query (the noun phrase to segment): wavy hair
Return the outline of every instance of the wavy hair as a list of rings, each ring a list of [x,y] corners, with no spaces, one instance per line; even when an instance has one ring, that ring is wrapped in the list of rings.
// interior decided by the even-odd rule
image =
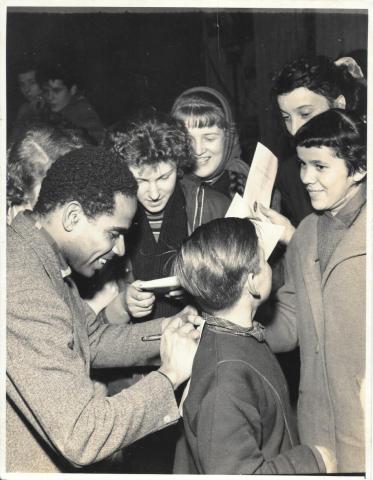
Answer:
[[[119,155],[128,166],[141,167],[149,165],[154,167],[161,162],[172,162],[177,165],[179,173],[193,170],[195,166],[195,158],[194,153],[188,133],[183,123],[165,114],[157,113],[153,112],[150,116],[143,116],[133,121],[128,125],[119,124],[115,125],[107,131],[104,146]]]

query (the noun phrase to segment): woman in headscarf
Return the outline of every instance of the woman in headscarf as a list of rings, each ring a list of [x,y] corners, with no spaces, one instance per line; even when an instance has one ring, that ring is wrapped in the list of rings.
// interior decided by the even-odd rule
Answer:
[[[241,152],[238,136],[231,109],[227,100],[221,93],[209,87],[200,86],[189,89],[182,93],[175,101],[171,111],[172,116],[183,121],[191,137],[196,156],[196,168],[193,173],[185,176],[184,181],[188,188],[195,190],[197,197],[202,195],[204,185],[208,185],[230,198],[236,193],[243,194],[247,176],[249,171],[249,166],[241,160]]]

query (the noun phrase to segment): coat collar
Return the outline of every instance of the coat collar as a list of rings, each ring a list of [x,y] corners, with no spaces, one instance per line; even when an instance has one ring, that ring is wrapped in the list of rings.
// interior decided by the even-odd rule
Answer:
[[[38,228],[37,223],[31,212],[26,211],[18,214],[9,228],[14,229],[36,253],[48,275],[55,284],[57,278],[62,280],[58,282],[60,290],[63,286],[63,279],[66,275],[71,273],[70,269],[62,259],[58,251],[57,246],[52,245],[53,240],[48,242],[47,236]]]

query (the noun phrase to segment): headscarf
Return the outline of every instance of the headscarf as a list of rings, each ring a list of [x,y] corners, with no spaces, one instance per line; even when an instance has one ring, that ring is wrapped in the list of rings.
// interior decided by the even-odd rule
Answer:
[[[199,180],[212,184],[219,179],[222,174],[227,170],[242,174],[247,177],[249,170],[249,166],[241,160],[241,150],[239,142],[239,138],[235,127],[232,112],[229,104],[226,98],[218,91],[210,87],[202,86],[191,88],[183,92],[175,101],[171,110],[171,115],[172,115],[185,96],[191,94],[208,93],[216,99],[224,114],[227,124],[233,126],[228,131],[225,136],[223,159],[217,170],[210,176]]]

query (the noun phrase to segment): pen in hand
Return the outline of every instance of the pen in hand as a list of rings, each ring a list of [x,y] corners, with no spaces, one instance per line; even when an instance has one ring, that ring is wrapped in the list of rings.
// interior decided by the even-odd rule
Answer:
[[[155,335],[150,335],[141,337],[141,340],[144,341],[156,341],[161,339],[162,334],[153,334]]]

